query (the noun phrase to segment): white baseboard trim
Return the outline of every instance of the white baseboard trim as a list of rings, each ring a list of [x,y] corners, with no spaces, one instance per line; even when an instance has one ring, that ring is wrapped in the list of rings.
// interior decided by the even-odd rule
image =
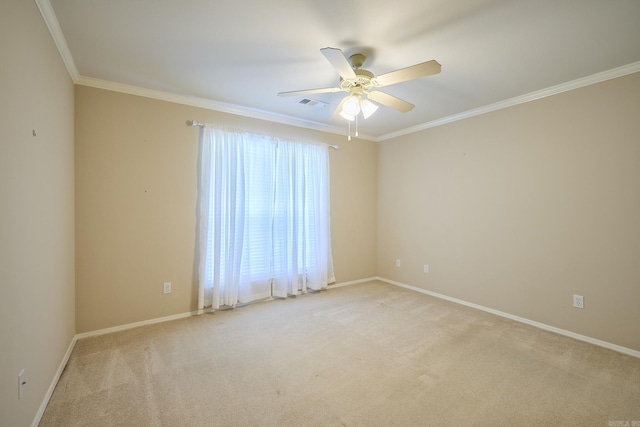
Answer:
[[[97,330],[76,334],[75,340],[121,331],[136,328],[142,326],[185,318],[213,311],[215,310],[208,308],[157,318],[141,321]],[[377,276],[368,278],[329,285],[326,289],[330,289],[378,280]]]
[[[507,313],[444,295],[381,277],[377,277],[376,279],[390,284],[418,292],[483,311],[535,327],[541,329],[559,334],[602,347],[610,349],[621,353],[635,357],[640,358],[640,351],[631,349],[607,342],[559,328]]]
[[[175,320],[193,316],[213,311],[215,310],[208,308],[157,318],[141,321],[97,330],[76,334],[74,340],[86,338],[136,328],[142,326]],[[367,278],[329,285],[326,289],[331,289],[373,281],[379,279],[376,277]]]
[[[202,309],[200,310],[152,319],[103,329],[76,334],[73,338],[62,360],[36,415],[31,427],[37,427],[40,422],[46,408],[61,376],[66,366],[77,341],[81,339],[131,329],[146,325],[164,322],[184,318],[209,312],[212,311],[209,309]]]
[[[357,280],[339,283],[333,284],[328,286],[327,289],[331,289],[336,288],[353,285],[363,283],[369,282],[373,281],[378,280],[378,277],[371,277],[369,278],[361,279]]]
[[[377,276],[353,281],[339,283],[328,286],[328,290],[336,288],[369,282],[376,280],[445,300],[483,311],[538,328],[566,336],[635,357],[640,358],[640,351],[635,350],[624,347],[555,327],[500,311],[438,293],[381,277]],[[74,348],[77,340],[90,337],[136,328],[142,326],[185,318],[213,311],[209,309],[199,310],[142,321],[78,334],[74,336],[62,360],[32,424],[32,427],[37,427]]]
[[[193,311],[184,313],[146,320],[102,329],[81,333],[76,335],[76,339],[81,339],[126,330],[136,328],[142,326],[175,320],[189,317],[208,312],[207,308],[201,310]]]
[[[47,407],[52,395],[63,372],[67,364],[71,354],[75,346],[77,339],[75,335],[70,343],[64,356],[58,368],[46,393],[41,404],[31,425],[32,427],[36,427],[38,426],[45,411]]]

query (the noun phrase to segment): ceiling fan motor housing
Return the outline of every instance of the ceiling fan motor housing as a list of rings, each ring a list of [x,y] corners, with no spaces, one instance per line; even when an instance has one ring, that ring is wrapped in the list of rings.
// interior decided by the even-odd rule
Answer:
[[[375,87],[379,87],[375,79],[374,75],[370,71],[361,69],[355,69],[354,71],[357,77],[353,78],[345,79],[341,78],[340,83],[340,88],[345,91],[353,93],[360,93],[367,92],[370,88]]]

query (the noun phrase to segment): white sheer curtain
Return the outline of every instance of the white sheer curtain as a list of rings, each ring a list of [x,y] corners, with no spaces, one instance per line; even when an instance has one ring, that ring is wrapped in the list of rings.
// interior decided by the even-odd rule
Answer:
[[[273,296],[282,297],[324,288],[334,280],[331,250],[329,206],[329,166],[327,146],[279,140],[266,136],[225,129],[206,125],[201,134],[198,210],[199,236],[199,308],[210,307],[231,306]]]

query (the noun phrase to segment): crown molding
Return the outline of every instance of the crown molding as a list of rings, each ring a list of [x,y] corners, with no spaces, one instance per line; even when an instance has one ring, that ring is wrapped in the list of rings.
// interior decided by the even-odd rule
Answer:
[[[327,125],[320,123],[265,111],[211,100],[187,95],[182,95],[144,88],[137,86],[125,84],[89,77],[79,76],[75,84],[91,87],[139,96],[211,110],[257,119],[334,134],[347,136],[345,129]],[[361,135],[357,138],[376,141],[375,137],[367,135]]]
[[[252,118],[339,135],[347,136],[345,129],[321,123],[236,105],[191,96],[174,94],[80,75],[67,44],[54,11],[49,0],[34,0],[51,34],[71,78],[76,84],[177,103]],[[557,85],[544,89],[434,120],[379,136],[359,134],[358,139],[378,142],[418,132],[427,129],[525,103],[597,83],[635,73],[640,71],[640,61]]]
[[[640,71],[640,61],[598,73],[554,86],[527,94],[473,109],[460,113],[438,119],[377,137],[377,141],[382,141],[409,134],[472,117],[536,100],[605,81],[635,73]]]
[[[73,82],[76,84],[80,76],[58,21],[49,0],[34,0],[48,28],[56,46],[60,54],[70,76]]]
[[[347,136],[345,129],[316,122],[278,114],[256,109],[229,104],[201,98],[164,92],[80,75],[61,29],[54,11],[49,0],[34,0],[47,26],[72,80],[76,84],[98,88],[155,99],[227,113],[314,130],[339,135]],[[367,135],[360,135],[359,139],[375,141],[375,137]]]
[[[90,77],[80,76],[73,81],[77,84],[140,96],[217,111],[237,115],[320,131],[338,135],[347,136],[344,129],[320,123],[236,105],[191,96],[174,94]],[[377,137],[369,135],[359,135],[358,139],[379,142],[480,115],[529,102],[594,84],[635,73],[640,71],[640,61],[533,92],[438,119]]]

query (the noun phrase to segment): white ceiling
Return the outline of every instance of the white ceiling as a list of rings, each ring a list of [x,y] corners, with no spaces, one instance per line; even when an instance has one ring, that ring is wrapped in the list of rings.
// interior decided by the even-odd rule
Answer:
[[[370,53],[363,67],[377,75],[435,58],[443,66],[440,74],[385,87],[384,91],[417,105],[408,114],[382,107],[369,119],[360,123],[360,132],[370,139],[383,139],[510,103],[515,103],[590,82],[640,71],[640,0],[300,0],[36,0],[77,83],[125,89],[144,94],[166,94],[166,99],[207,101],[210,108],[346,134],[346,121],[333,121],[330,117],[344,93],[320,94],[306,97],[329,103],[324,109],[298,104],[301,97],[277,97],[281,91],[337,86],[340,78],[319,49],[325,47],[340,48],[348,55],[359,52]]]

